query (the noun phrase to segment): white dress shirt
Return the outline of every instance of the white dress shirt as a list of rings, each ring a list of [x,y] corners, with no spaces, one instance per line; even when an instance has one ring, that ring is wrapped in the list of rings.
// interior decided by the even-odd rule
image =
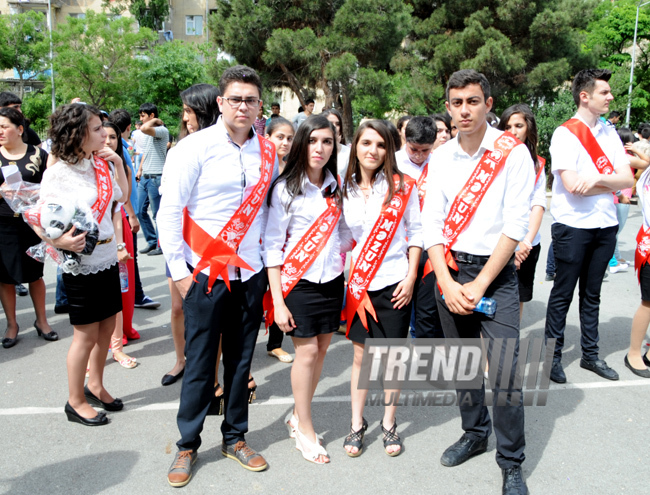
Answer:
[[[432,154],[429,154],[424,162],[420,166],[412,162],[408,154],[405,149],[401,149],[395,153],[398,169],[404,174],[408,175],[415,180],[419,180],[421,174],[425,166],[429,163]]]
[[[351,149],[348,145],[340,144],[340,149],[337,153],[337,166],[338,174],[344,181],[347,170],[349,164],[349,160]]]
[[[186,264],[196,267],[201,258],[184,242],[182,224],[183,208],[187,207],[191,218],[212,237],[216,237],[242,203],[253,191],[261,176],[261,152],[258,136],[251,129],[251,137],[240,147],[231,140],[220,116],[216,124],[186,137],[178,143],[168,157],[165,166],[163,193],[157,217],[160,243],[173,280],[177,281],[191,274]],[[261,208],[240,244],[237,253],[254,271],[228,266],[229,280],[247,280],[263,268],[260,241],[263,236],[268,212],[265,199]],[[274,164],[273,179],[278,175],[277,157]],[[209,267],[201,271],[208,276]]]
[[[528,231],[529,213],[535,177],[534,166],[528,149],[523,143],[512,149],[501,171],[493,181],[466,229],[458,235],[452,250],[483,256],[491,256],[502,234],[517,241],[522,241]],[[504,133],[488,125],[478,151],[471,157],[461,147],[458,139],[451,140],[436,149],[431,156],[427,182],[427,195],[422,214],[424,221],[424,249],[446,242],[443,232],[443,227],[448,213],[457,195],[465,185],[486,150],[495,150],[495,140]]]
[[[277,183],[273,189],[268,217],[267,227],[265,233],[262,254],[266,267],[282,266],[286,258],[318,218],[327,208],[327,199],[322,195],[332,187],[336,185],[336,180],[327,169],[323,185],[319,188],[313,184],[305,177],[302,185],[304,193],[295,197],[291,200],[286,188],[286,183],[283,179]],[[348,251],[351,247],[351,236],[341,215],[339,220],[324,248],[305,273],[302,278],[314,283],[325,283],[331,281],[343,273],[344,263],[341,255],[343,242]],[[286,206],[290,204],[288,211]]]
[[[417,192],[417,188],[413,187],[406,208],[396,232],[388,249],[382,263],[370,284],[368,290],[375,291],[402,281],[408,274],[409,265],[408,256],[408,248],[413,246],[422,248],[422,229]],[[384,203],[388,189],[388,182],[381,171],[373,184],[369,199],[365,201],[362,191],[357,188],[353,177],[354,188],[343,202],[343,213],[345,222],[357,244],[352,252],[352,266],[353,266],[379,216]]]
[[[562,125],[554,131],[550,147],[552,170],[554,177],[550,210],[554,221],[576,228],[588,229],[593,228],[604,228],[614,226],[618,224],[612,192],[589,196],[584,196],[569,193],[564,186],[559,173],[564,170],[571,170],[575,172],[581,177],[585,178],[599,174],[598,170],[584,147],[573,133]],[[603,151],[614,167],[615,171],[623,167],[629,166],[629,160],[626,155],[623,145],[616,131],[598,120],[595,126],[590,129]],[[577,113],[574,117],[584,121]]]
[[[545,210],[547,205],[546,192],[546,174],[544,170],[542,170],[538,180],[535,183],[531,200],[530,208],[532,209],[535,206],[541,206]],[[538,245],[541,241],[541,234],[539,229],[533,240],[532,245],[534,246]]]

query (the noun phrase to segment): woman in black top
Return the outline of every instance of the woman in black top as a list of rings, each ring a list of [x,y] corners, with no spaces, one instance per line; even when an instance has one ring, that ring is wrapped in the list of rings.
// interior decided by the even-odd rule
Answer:
[[[48,341],[58,340],[58,335],[51,328],[46,318],[45,301],[46,288],[43,279],[43,263],[37,261],[25,254],[28,248],[41,242],[40,238],[33,231],[23,220],[20,215],[16,215],[3,198],[0,198],[0,298],[7,320],[7,327],[2,343],[4,348],[11,348],[17,343],[18,325],[16,318],[16,300],[15,285],[21,283],[29,283],[29,292],[32,299],[36,315],[34,326],[39,336],[43,336]],[[0,108],[0,183],[5,182],[4,167],[11,165],[17,166],[24,182],[40,183],[46,166],[48,155],[44,150],[23,142],[22,136],[26,128],[23,115],[13,107]]]

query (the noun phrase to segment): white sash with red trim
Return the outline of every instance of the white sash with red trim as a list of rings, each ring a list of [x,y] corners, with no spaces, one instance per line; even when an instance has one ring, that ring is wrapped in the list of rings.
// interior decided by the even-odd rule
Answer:
[[[451,254],[451,249],[459,236],[469,225],[482,200],[495,179],[502,169],[512,149],[521,143],[516,137],[508,132],[504,132],[495,142],[495,151],[486,150],[466,183],[456,197],[447,216],[443,228],[443,234],[446,240],[445,247],[445,259],[448,266],[455,270],[458,268]]]
[[[378,218],[370,232],[349,275],[349,279],[346,304],[347,316],[347,335],[350,329],[355,313],[358,313],[360,319],[365,328],[368,329],[366,311],[377,321],[377,316],[367,293],[368,287],[379,269],[397,230],[407,206],[409,198],[415,184],[414,180],[410,177],[405,175],[402,191],[397,191],[399,187],[399,175],[393,177],[396,192],[388,205],[384,204]]]
[[[242,203],[216,237],[214,239],[190,217],[188,210],[184,207],[183,230],[183,237],[194,253],[201,258],[194,270],[193,275],[195,283],[197,275],[205,268],[209,267],[209,294],[218,276],[221,275],[226,285],[230,291],[230,283],[228,273],[228,265],[253,270],[246,262],[237,255],[238,248],[260,209],[270,186],[275,159],[275,148],[274,144],[258,135],[260,145],[262,162],[260,179],[249,196]]]
[[[326,209],[314,222],[285,259],[281,271],[282,296],[286,297],[312,265],[327,244],[336,226],[341,215],[341,209],[337,202],[335,197],[328,197]],[[263,303],[266,314],[265,321],[268,330],[274,319],[274,310],[271,292],[269,289],[264,297]]]
[[[614,173],[614,168],[608,157],[607,157],[588,126],[583,122],[577,118],[573,118],[561,125],[566,128],[577,137],[580,142],[591,158],[593,163],[600,174],[609,175]]]

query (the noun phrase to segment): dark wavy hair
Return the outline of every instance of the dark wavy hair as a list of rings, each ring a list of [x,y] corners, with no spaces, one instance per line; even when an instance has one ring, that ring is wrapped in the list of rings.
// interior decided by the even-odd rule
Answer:
[[[89,132],[88,123],[92,116],[98,116],[101,120],[100,111],[97,107],[80,103],[74,103],[61,106],[49,117],[50,127],[48,130],[48,136],[52,142],[51,154],[63,161],[72,164],[76,164],[84,158],[83,144]]]
[[[197,118],[198,130],[206,128],[216,123],[220,113],[217,98],[221,94],[218,88],[210,84],[201,83],[192,86],[181,92],[180,95],[182,102],[193,110]],[[181,128],[179,134],[179,140],[185,137],[189,134],[185,120],[181,120]]]
[[[293,199],[297,196],[304,193],[302,186],[304,178],[306,177],[309,160],[309,142],[312,132],[323,129],[331,130],[333,139],[333,148],[331,156],[323,168],[323,175],[327,169],[336,180],[337,175],[336,130],[331,122],[321,115],[312,115],[301,124],[296,133],[291,150],[286,160],[286,164],[282,173],[274,182],[268,195],[268,205],[270,206],[273,189],[279,181],[284,180],[286,184],[286,189],[290,197],[290,202],[284,207],[288,210]],[[337,181],[335,186],[325,193],[325,197],[335,196],[339,205],[341,200],[341,192]]]
[[[125,170],[128,166],[124,158],[124,151],[123,144],[120,131],[118,125],[110,121],[104,121],[101,125],[105,128],[111,128],[116,133],[117,139],[117,145],[116,154],[122,159]]]
[[[333,115],[337,118],[339,126],[340,131],[339,133],[341,137],[341,144],[344,145],[346,144],[345,137],[343,133],[343,128],[342,115],[338,110],[334,108],[330,108],[323,111],[320,115],[326,117],[329,115]]]
[[[357,195],[355,183],[352,179],[355,175],[358,179],[361,174],[361,167],[357,155],[357,146],[365,130],[371,129],[377,132],[383,138],[386,151],[384,162],[381,167],[376,168],[372,180],[373,184],[378,174],[383,171],[388,183],[389,191],[386,200],[383,204],[389,204],[396,192],[394,182],[392,179],[396,173],[399,177],[399,186],[397,191],[402,191],[404,184],[404,177],[402,172],[398,169],[395,157],[396,149],[392,135],[387,125],[382,120],[370,120],[361,124],[355,133],[353,138],[352,147],[349,159],[349,164],[344,182],[343,195],[346,199],[353,192]]]
[[[0,117],[4,117],[8,119],[13,124],[17,127],[23,126],[23,133],[26,129],[26,124],[24,116],[21,112],[12,107],[0,107]]]
[[[527,128],[526,138],[524,142],[528,149],[535,165],[535,171],[538,172],[540,165],[538,158],[537,148],[538,142],[538,132],[535,118],[529,106],[525,104],[516,104],[507,108],[502,114],[497,129],[504,131],[511,117],[516,114],[521,114],[526,122]]]

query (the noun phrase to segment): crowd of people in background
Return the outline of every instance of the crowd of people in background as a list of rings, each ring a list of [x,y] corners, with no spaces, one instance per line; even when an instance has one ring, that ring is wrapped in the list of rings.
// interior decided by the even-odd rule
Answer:
[[[635,262],[643,299],[634,318],[625,366],[638,377],[650,378],[650,359],[641,348],[650,320],[650,182],[650,125],[616,129],[619,113],[610,110],[609,71],[588,69],[575,75],[572,88],[577,114],[554,131],[549,157],[539,156],[539,138],[534,114],[526,104],[513,105],[497,117],[486,76],[468,68],[452,74],[446,90],[446,111],[432,115],[361,121],[348,145],[341,112],[330,107],[315,115],[313,98],[290,120],[283,117],[278,102],[264,115],[261,80],[252,68],[238,66],[225,70],[218,87],[200,83],[180,93],[184,114],[175,146],[155,104],[141,104],[134,130],[130,112],[118,108],[109,113],[77,101],[62,106],[51,116],[47,142],[42,143],[20,111],[21,100],[9,93],[0,93],[0,182],[5,165],[16,165],[24,181],[40,184],[41,200],[74,199],[91,210],[98,226],[98,245],[75,266],[58,268],[55,313],[68,313],[74,332],[67,359],[69,394],[65,409],[68,420],[89,426],[108,425],[107,411],[120,411],[125,405],[104,386],[103,371],[108,353],[125,369],[137,367],[137,359],[124,353],[124,343],[141,337],[133,326],[134,308],[155,309],[161,305],[144,294],[138,271],[137,254],[164,255],[171,302],[171,327],[176,361],[160,382],[166,387],[183,378],[177,420],[181,439],[167,481],[176,488],[190,483],[206,415],[222,415],[222,453],[252,472],[266,469],[267,461],[246,442],[248,406],[255,398],[256,384],[249,370],[262,321],[269,329],[267,355],[292,365],[291,384],[295,405],[284,421],[304,459],[320,465],[331,461],[312,418],[312,404],[333,332],[342,331],[352,341],[350,430],[343,443],[348,457],[361,456],[368,423],[363,415],[367,391],[358,388],[365,342],[374,338],[483,338],[489,357],[494,339],[518,340],[524,304],[533,299],[534,277],[542,248],[540,228],[547,206],[547,173],[553,177],[550,207],[553,223],[546,274],[554,283],[547,306],[545,336],[556,340],[550,379],[560,384],[568,381],[562,363],[567,313],[578,285],[582,358],[579,365],[605,379],[618,380],[619,374],[599,357],[598,315],[603,277],[629,269],[630,262],[621,257],[617,236],[625,225],[631,202],[639,201],[644,217]],[[87,235],[70,230],[55,240],[29,225],[0,198],[0,296],[7,324],[2,346],[9,349],[19,343],[15,295],[30,290],[38,335],[51,342],[59,339],[47,320],[43,266],[25,253],[43,240],[55,248],[81,254],[87,247]],[[440,463],[452,468],[486,451],[488,437],[494,427],[504,494],[528,494],[520,466],[525,461],[524,408],[516,383],[506,390],[507,404],[496,403],[503,380],[496,379],[492,419],[485,404],[485,387],[467,391],[471,400],[460,408],[463,436],[443,453]],[[380,424],[385,452],[391,457],[402,454],[396,404],[387,404]],[[474,311],[484,296],[496,300],[496,313],[491,317]],[[292,338],[295,358],[282,348],[284,334]],[[147,245],[138,251],[137,240],[140,230]],[[505,373],[502,360],[495,360],[496,374]],[[516,363],[509,370],[512,383]]]

